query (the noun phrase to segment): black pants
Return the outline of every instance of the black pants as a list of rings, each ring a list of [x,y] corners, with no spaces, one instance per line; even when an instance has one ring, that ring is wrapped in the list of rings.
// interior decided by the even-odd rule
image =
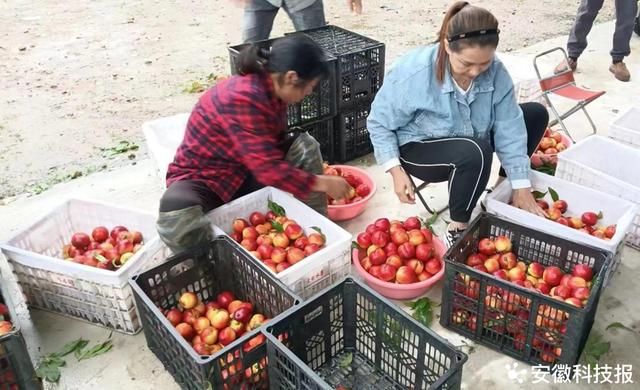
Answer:
[[[451,220],[458,222],[468,222],[479,198],[486,187],[490,175],[494,149],[492,144],[484,140],[473,138],[447,138],[412,142],[400,147],[401,160],[403,168],[408,174],[426,182],[440,182],[449,181],[449,203]],[[545,107],[537,103],[525,103],[520,105],[523,113],[528,135],[527,147],[529,156],[533,154],[548,125],[549,116]],[[501,167],[500,176],[506,177],[505,171]]]
[[[202,181],[188,180],[182,180],[172,183],[163,195],[160,201],[160,212],[166,212],[180,210],[198,205],[202,207],[204,214],[226,203]],[[263,186],[254,179],[253,176],[249,176],[242,185],[237,192],[233,195],[232,199],[236,199],[262,188]]]

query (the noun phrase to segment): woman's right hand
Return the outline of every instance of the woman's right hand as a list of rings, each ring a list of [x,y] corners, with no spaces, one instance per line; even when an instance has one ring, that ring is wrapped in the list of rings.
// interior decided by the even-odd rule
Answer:
[[[406,173],[401,166],[396,166],[389,170],[392,176],[394,185],[394,190],[399,199],[402,203],[415,204],[415,200],[414,189],[409,177]]]
[[[330,197],[337,200],[344,199],[348,198],[352,188],[345,179],[339,176],[325,175],[318,175],[316,183],[312,190],[315,192],[323,192],[327,193]]]

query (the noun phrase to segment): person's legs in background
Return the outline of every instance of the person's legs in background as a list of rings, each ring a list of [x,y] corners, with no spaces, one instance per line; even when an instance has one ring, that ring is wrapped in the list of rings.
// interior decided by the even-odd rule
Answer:
[[[489,142],[480,139],[470,138],[444,138],[410,143],[400,148],[402,166],[406,173],[426,182],[436,182],[449,181],[449,206],[451,221],[447,229],[447,240],[450,246],[462,234],[468,225],[473,210],[487,184],[490,175],[493,155],[493,149]]]
[[[638,8],[637,2],[632,0],[616,0],[615,4],[616,10],[616,19],[615,30],[613,38],[613,47],[610,53],[612,58],[612,63],[609,69],[614,75],[616,79],[626,82],[630,80],[630,73],[622,59],[630,54],[630,40],[632,36]]]
[[[567,49],[569,60],[569,68],[575,72],[577,65],[577,60],[587,46],[587,36],[591,29],[599,11],[602,7],[604,0],[582,0],[578,9],[576,19],[570,33],[567,45]],[[559,73],[567,69],[567,65],[563,60],[555,69],[555,73]]]
[[[283,8],[288,15],[292,22],[296,31],[300,31],[324,26],[326,23],[323,4],[322,0],[316,0],[315,2],[307,7],[297,10],[291,10],[284,1]]]
[[[269,3],[265,0],[252,0],[245,6],[243,20],[243,42],[248,43],[268,39],[272,29],[274,20],[279,9]]]

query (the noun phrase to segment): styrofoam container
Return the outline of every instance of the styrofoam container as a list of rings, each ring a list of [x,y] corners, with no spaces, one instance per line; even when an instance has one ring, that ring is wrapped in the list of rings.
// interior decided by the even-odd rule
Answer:
[[[76,199],[69,199],[34,223],[14,235],[0,245],[30,306],[51,311],[130,334],[137,333],[141,328],[128,278],[156,256],[161,245],[154,225],[157,216],[101,202]],[[90,233],[96,226],[105,226],[110,229],[118,225],[142,232],[144,245],[124,266],[114,271],[100,269],[62,260],[62,247],[70,242],[71,236],[76,232]]]
[[[168,166],[173,160],[177,149],[182,142],[190,113],[183,113],[172,116],[161,118],[143,123],[142,128],[149,150],[157,167],[159,178],[165,183],[166,174]]]
[[[508,180],[503,181],[494,191],[487,195],[486,205],[488,213],[502,217],[530,228],[557,236],[571,241],[606,250],[613,254],[614,262],[610,267],[611,275],[620,261],[621,251],[627,231],[631,228],[633,220],[638,210],[637,206],[631,202],[622,200],[614,196],[588,188],[548,175],[533,171],[530,175],[533,190],[547,192],[550,187],[557,192],[560,198],[566,201],[568,205],[565,215],[580,217],[584,212],[591,211],[597,212],[602,211],[604,217],[598,223],[605,226],[616,224],[616,234],[609,240],[604,240],[553,221],[540,217],[508,204],[511,200],[512,193],[511,184]],[[553,203],[548,193],[545,198],[549,204]]]
[[[640,147],[640,106],[635,106],[620,114],[612,123],[609,130],[609,136],[617,141],[626,143],[636,147]]]
[[[350,273],[350,248],[352,235],[328,219],[298,200],[290,194],[272,187],[267,187],[237,199],[212,211],[208,215],[211,219],[213,224],[220,228],[226,233],[231,232],[233,220],[237,218],[247,218],[252,212],[257,211],[264,213],[268,212],[268,199],[284,207],[287,216],[299,223],[307,235],[316,232],[312,227],[318,227],[326,237],[325,247],[283,271],[274,275],[295,293],[305,299],[336,282]],[[256,259],[263,266],[267,268],[262,262]]]
[[[556,177],[613,195],[632,202],[636,205],[640,204],[640,175],[637,170],[640,165],[640,150],[627,145],[605,137],[594,135],[574,144],[572,148],[566,150],[558,155],[558,164],[556,170]],[[636,248],[640,248],[640,214],[637,214],[629,233],[627,243]]]

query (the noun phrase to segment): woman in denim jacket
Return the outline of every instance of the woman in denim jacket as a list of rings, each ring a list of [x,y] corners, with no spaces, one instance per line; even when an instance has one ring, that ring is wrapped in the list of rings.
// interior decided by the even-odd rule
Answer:
[[[512,200],[515,206],[542,216],[547,215],[537,204],[531,193],[529,177],[530,164],[529,159],[543,135],[548,123],[548,113],[542,105],[535,103],[517,104],[513,83],[505,67],[495,56],[499,33],[497,20],[488,10],[460,1],[452,5],[446,15],[436,44],[414,50],[400,59],[389,72],[373,103],[367,122],[377,161],[392,175],[395,191],[402,203],[415,203],[414,192],[408,174],[427,182],[449,181],[449,202],[451,221],[448,227],[447,239],[451,244],[466,229],[472,212],[489,179],[494,150],[501,163],[500,176],[509,178],[514,191]]]

